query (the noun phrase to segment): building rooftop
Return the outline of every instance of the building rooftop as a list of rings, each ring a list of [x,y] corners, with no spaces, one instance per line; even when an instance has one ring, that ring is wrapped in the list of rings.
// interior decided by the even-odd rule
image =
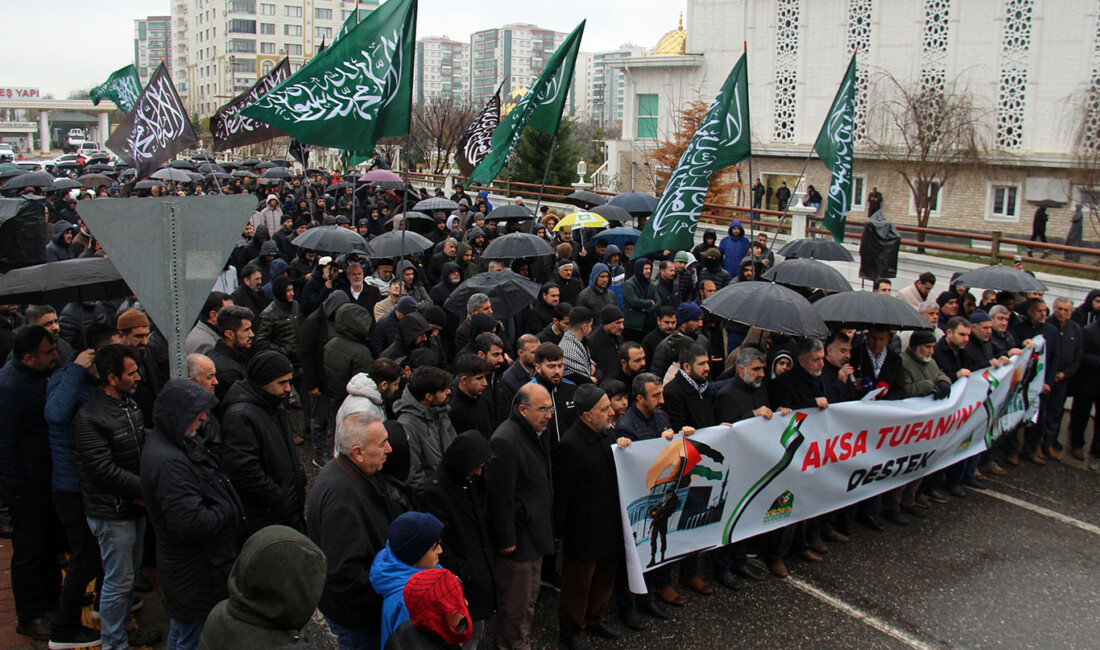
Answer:
[[[678,27],[677,29],[667,32],[660,40],[656,46],[650,53],[654,56],[661,56],[684,55],[686,51],[686,32],[683,27],[682,15],[681,13]]]

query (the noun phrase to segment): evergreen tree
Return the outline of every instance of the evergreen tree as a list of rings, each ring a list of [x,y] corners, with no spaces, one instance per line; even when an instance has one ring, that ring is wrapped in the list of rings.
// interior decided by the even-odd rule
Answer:
[[[546,169],[546,160],[553,138],[534,129],[528,128],[523,133],[513,150],[508,166],[501,176],[511,181],[540,184]],[[546,181],[547,186],[570,186],[576,179],[576,167],[585,152],[572,136],[575,130],[575,122],[567,118],[563,118],[558,129],[557,140]]]

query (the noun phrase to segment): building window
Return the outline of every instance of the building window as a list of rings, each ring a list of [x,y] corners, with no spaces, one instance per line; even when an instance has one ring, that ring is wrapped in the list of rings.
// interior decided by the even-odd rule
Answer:
[[[249,59],[237,58],[234,62],[232,68],[235,73],[255,74],[256,64],[256,59]]]
[[[267,42],[261,42],[260,45],[260,53],[265,54],[275,54],[275,43]]]
[[[228,7],[229,13],[237,13],[253,15],[256,11],[256,4],[255,0],[229,0]]]
[[[269,35],[274,35],[276,32],[276,28],[275,24],[267,23],[260,23],[260,34]]]
[[[333,16],[332,9],[328,9],[316,8],[314,14],[315,19],[320,20],[331,20]]]
[[[274,63],[270,60],[265,60],[262,65],[262,74],[265,75],[270,74],[274,67]]]
[[[1015,222],[1019,221],[1019,212],[1020,186],[1015,184],[998,184],[990,183],[988,189],[987,220],[1010,221]]]
[[[854,211],[862,211],[866,210],[866,201],[867,187],[865,175],[853,175],[853,181],[852,204],[851,209]]]
[[[946,78],[947,53],[951,0],[924,0],[924,22],[922,30],[921,86],[925,89],[943,91]]]
[[[294,17],[299,18],[303,16],[303,11],[301,6],[284,6],[284,17]]]
[[[638,138],[656,139],[658,134],[658,94],[639,94],[637,97],[638,104],[637,133]]]
[[[229,22],[229,33],[251,34],[255,34],[257,21],[244,19],[231,19]]]
[[[284,36],[302,36],[303,30],[302,25],[284,25]]]
[[[332,39],[332,27],[315,27],[315,38],[318,39],[322,39],[322,38],[330,40]]]
[[[847,55],[851,56],[857,49],[865,53],[869,51],[871,46],[872,0],[849,0],[848,35]],[[853,135],[857,141],[863,140],[865,135],[866,114],[868,95],[868,72],[865,65],[857,60],[855,100],[854,131]]]
[[[793,141],[795,136],[796,98],[799,38],[799,0],[778,0],[776,22],[775,57],[776,74],[773,135],[776,140],[784,142]]]
[[[1028,81],[1028,58],[1030,49],[1033,7],[1033,0],[1005,0],[1005,12],[1002,39],[1001,64],[996,135],[996,145],[1006,149],[1019,149],[1022,145],[1026,85]]]
[[[943,197],[941,184],[937,181],[933,181],[931,194],[932,198],[931,203],[931,208],[929,214],[930,217],[937,217],[941,216],[942,197]],[[917,216],[916,204],[911,191],[909,197],[909,216]]]
[[[275,16],[275,4],[261,3],[260,6],[260,14],[267,16]]]
[[[231,39],[228,44],[228,53],[256,53],[256,42],[249,39]]]
[[[288,44],[286,47],[286,53],[289,55],[294,55],[301,56],[303,49],[301,44]]]

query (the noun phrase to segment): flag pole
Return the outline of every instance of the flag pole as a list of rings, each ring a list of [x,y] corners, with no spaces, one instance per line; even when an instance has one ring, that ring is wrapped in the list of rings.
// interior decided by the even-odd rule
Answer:
[[[749,205],[749,233],[753,235],[755,230],[754,195],[754,186],[755,178],[752,171],[752,156],[750,147],[750,152],[748,158],[748,173],[750,186],[748,191]],[[747,40],[743,42],[744,51],[747,55]],[[751,257],[751,241],[749,252]],[[753,267],[755,276],[755,264]],[[750,130],[751,132],[751,123]]]
[[[408,229],[408,218],[407,213],[409,180],[408,182],[409,166],[411,159],[411,137],[414,121],[412,108],[410,104],[408,119],[408,127],[406,137],[403,183],[404,183],[402,205],[402,226],[401,257],[404,257],[405,251],[405,247],[406,233]],[[412,16],[413,26],[413,36],[415,41],[417,17],[415,11]],[[415,47],[414,52],[412,65],[415,65]]]
[[[550,166],[552,161],[552,157],[556,146],[557,137],[556,132],[551,143],[541,184],[534,212],[537,219],[539,209],[541,204]]]

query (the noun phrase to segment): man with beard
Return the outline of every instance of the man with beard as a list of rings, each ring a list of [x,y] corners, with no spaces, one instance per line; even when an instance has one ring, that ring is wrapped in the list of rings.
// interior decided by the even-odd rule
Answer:
[[[365,282],[363,265],[358,262],[350,262],[347,267],[345,275],[348,287],[347,294],[351,302],[365,308],[369,313],[373,313],[373,307],[382,299],[381,292],[375,287]]]
[[[633,385],[634,379],[646,370],[646,354],[641,344],[631,341],[625,341],[617,348],[617,368],[606,378],[621,381],[629,387]]]
[[[453,291],[464,279],[464,274],[459,265],[453,261],[447,261],[442,267],[440,272],[441,278],[429,291],[429,296],[435,305],[442,306]],[[457,328],[457,321],[453,327]],[[448,318],[453,318],[453,315]]]
[[[537,333],[537,338],[543,343],[552,343],[556,345],[560,343],[561,339],[569,328],[569,314],[573,308],[570,303],[560,302],[554,307],[553,314],[553,318],[550,324]]]
[[[576,419],[576,414],[573,398],[577,388],[574,383],[564,378],[564,353],[558,345],[551,343],[543,343],[536,348],[535,359],[536,373],[532,381],[546,389],[551,398],[553,409],[550,419],[545,428],[545,435],[540,437],[544,446],[551,450]]]
[[[503,420],[511,410],[514,397],[520,388],[531,381],[536,371],[535,358],[536,350],[540,343],[537,337],[531,334],[522,334],[516,342],[516,361],[502,375],[497,384],[495,398],[498,420]]]
[[[555,282],[545,282],[540,289],[538,297],[534,304],[527,308],[524,312],[524,328],[526,333],[537,334],[552,323],[556,308],[560,301],[560,288]]]
[[[392,359],[400,365],[404,365],[405,361],[414,350],[428,346],[428,338],[432,332],[432,328],[424,317],[418,312],[413,312],[403,318],[397,339],[382,352],[379,358]],[[436,364],[441,361],[432,356]]]
[[[652,372],[663,377],[676,357],[671,345],[674,336],[680,336],[685,340],[698,344],[706,350],[709,346],[709,341],[701,332],[703,325],[704,313],[697,303],[690,302],[680,304],[677,310],[677,321],[680,328],[662,340],[656,347],[653,360],[650,366]]]
[[[139,381],[139,354],[133,346],[107,345],[97,350],[95,362],[101,388],[81,408],[73,422],[72,452],[80,477],[85,514],[92,532],[99,542],[104,574],[99,607],[101,635],[105,647],[117,648],[158,643],[161,633],[152,629],[136,630],[130,621],[135,568],[141,566],[145,523],[140,480],[140,458],[145,439],[145,429],[138,404],[131,398]]]
[[[491,401],[484,398],[489,385],[488,376],[492,373],[493,369],[489,362],[477,354],[461,354],[456,360],[454,366],[457,380],[452,388],[449,401],[451,422],[456,431],[477,430],[488,440],[496,426],[497,420]]]
[[[252,330],[252,312],[247,308],[235,305],[228,305],[219,310],[217,318],[217,327],[220,337],[209,357],[215,365],[217,383],[214,394],[221,400],[236,381],[245,377],[244,368],[249,358],[254,334]]]
[[[716,399],[716,415],[721,422],[733,423],[758,416],[769,419],[775,414],[769,406],[770,402],[767,389],[763,382],[766,371],[766,361],[764,353],[754,348],[743,347],[737,355],[736,368],[737,375],[722,388]],[[792,410],[788,408],[781,407],[776,410],[780,415],[787,416]]]
[[[590,309],[598,318],[603,307],[618,305],[616,296],[608,290],[611,280],[611,273],[606,264],[599,262],[592,266],[589,284],[579,295],[576,304]],[[601,322],[597,320],[597,325]]]
[[[598,324],[588,338],[588,347],[599,378],[604,379],[608,378],[619,369],[619,359],[618,350],[624,341],[622,335],[625,321],[623,312],[616,305],[608,305],[603,307],[599,313]]]
[[[855,400],[859,398],[858,389],[853,380],[854,369],[850,363],[851,353],[851,339],[844,332],[837,332],[830,336],[825,345],[826,354],[825,358],[826,362],[823,367],[822,376],[826,397],[830,403],[835,403]]]
[[[233,304],[250,309],[253,313],[252,322],[258,323],[260,315],[269,302],[262,292],[262,275],[259,268],[249,264],[242,269],[241,284],[231,295]]]
[[[58,364],[69,363],[75,356],[74,348],[61,335],[62,330],[60,321],[55,308],[49,305],[29,305],[24,312],[23,319],[26,326],[36,325],[42,327],[48,331],[56,344],[59,359]],[[3,358],[8,358],[6,354]]]
[[[640,342],[645,354],[645,358],[650,360],[654,359],[656,349],[663,340],[673,333],[677,326],[677,307],[663,306],[658,310],[657,323],[657,327],[644,336]]]
[[[888,348],[893,335],[889,329],[876,325],[868,331],[862,345],[853,353],[852,364],[855,369],[855,376],[862,380],[869,379],[874,388],[884,384],[887,389],[885,395],[880,395],[879,399],[897,400],[903,398],[904,387],[900,355]]]
[[[671,260],[664,260],[659,263],[658,277],[654,284],[660,297],[661,306],[669,306],[678,307],[681,301],[679,291],[679,285],[677,279],[676,265]]]
[[[117,329],[122,336],[124,344],[134,349],[137,355],[139,376],[133,395],[143,414],[146,429],[152,428],[153,403],[161,385],[156,363],[147,352],[151,328],[150,322],[145,314],[135,309],[131,309],[122,313],[117,319]]]
[[[426,365],[415,370],[402,394],[393,407],[398,421],[404,426],[409,442],[410,465],[407,485],[415,491],[420,489],[439,466],[444,452],[457,436],[449,417],[448,399],[450,392],[451,375],[437,368]]]
[[[456,258],[458,241],[452,237],[447,237],[443,242],[440,251],[432,256],[429,262],[427,277],[429,283],[434,284],[439,282],[446,276],[443,272],[444,267],[449,263],[454,263]]]

